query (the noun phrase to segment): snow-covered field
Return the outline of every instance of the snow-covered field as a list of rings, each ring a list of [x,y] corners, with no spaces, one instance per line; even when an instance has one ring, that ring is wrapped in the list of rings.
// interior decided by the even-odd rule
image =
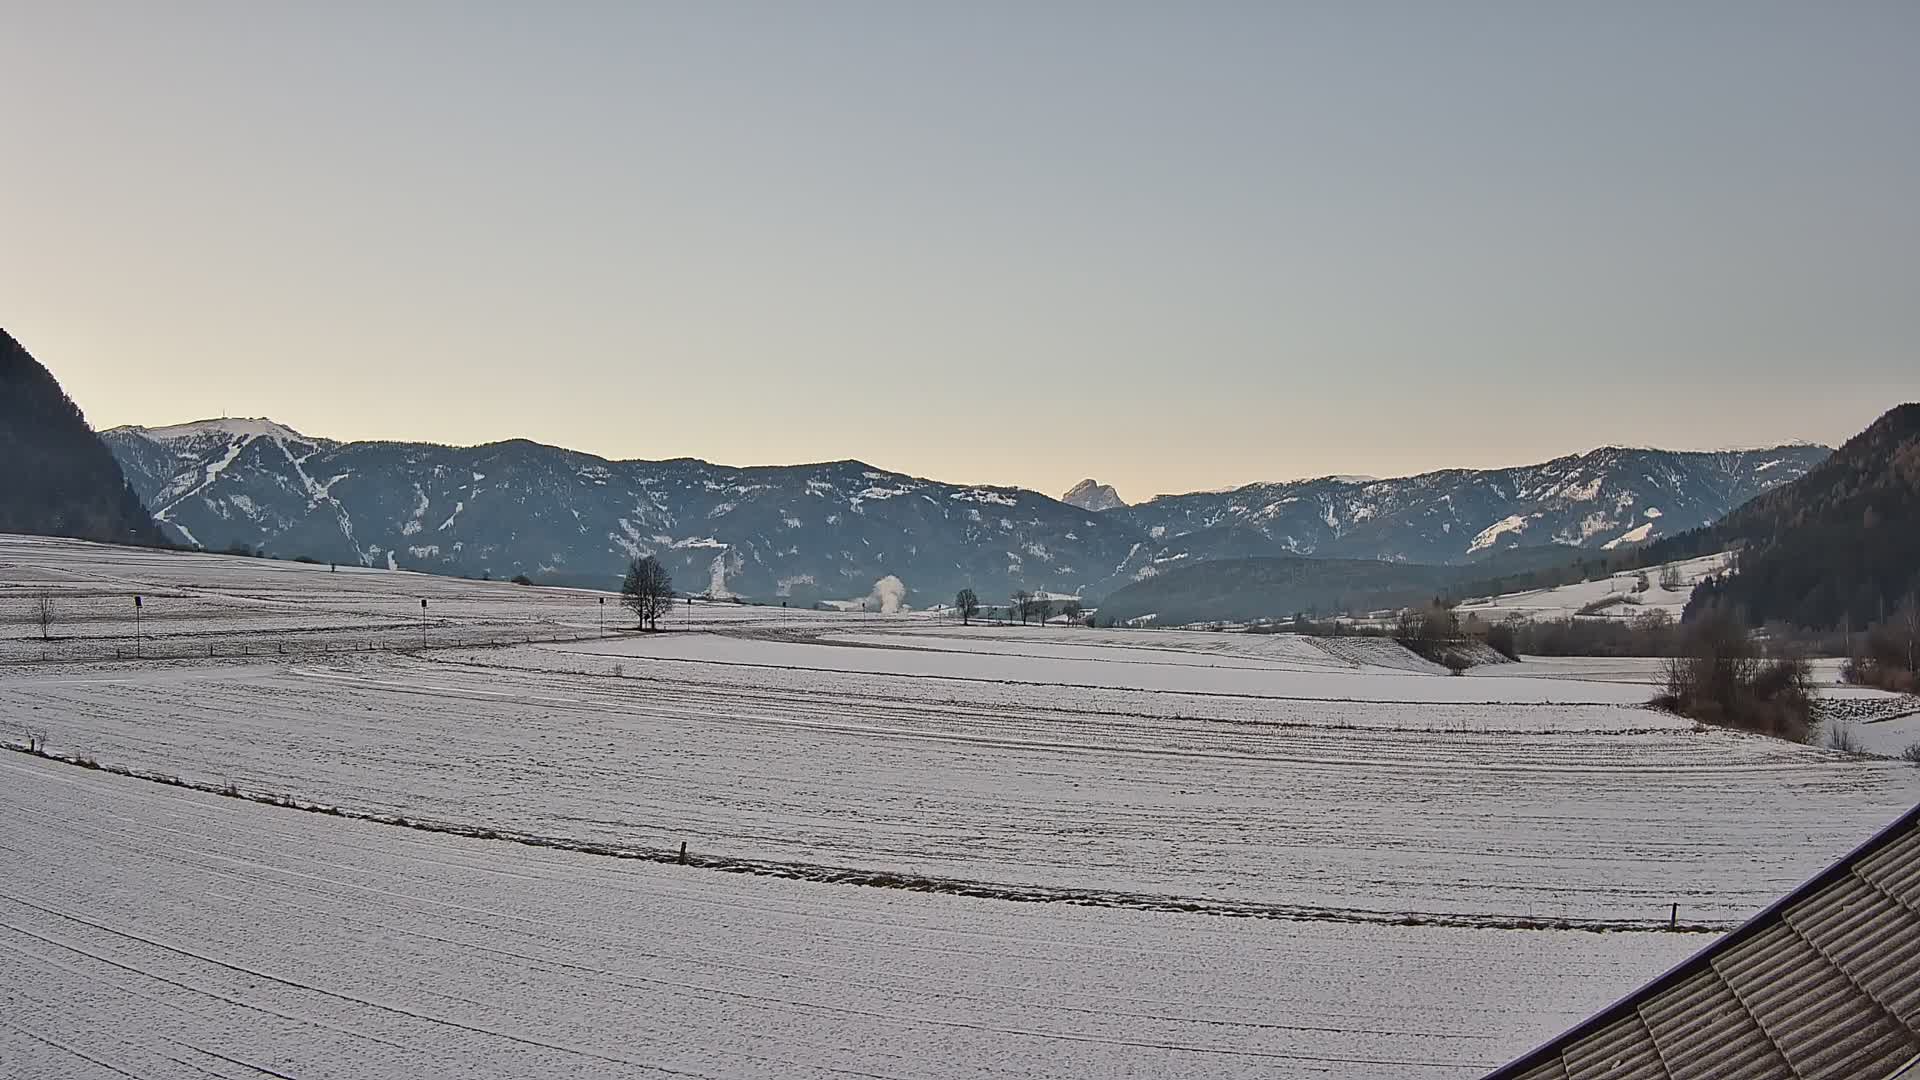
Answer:
[[[1322,648],[1320,642],[1291,635],[1234,635],[1197,632],[1130,632],[1161,648],[1105,645],[1094,632],[1056,629],[1030,631],[1046,640],[983,626],[969,635],[877,633],[834,634],[815,637],[688,636],[644,641],[601,641],[565,647],[572,654],[622,655],[925,679],[1021,682],[1037,685],[1172,691],[1192,694],[1333,700],[1405,701],[1411,704],[1502,701],[1637,704],[1648,698],[1640,689],[1597,683],[1502,678],[1492,674],[1472,681],[1438,678],[1443,672],[1387,639],[1364,642],[1383,664],[1357,663]],[[1177,649],[1180,644],[1207,645],[1206,638],[1233,637],[1273,643],[1267,656]]]
[[[1610,601],[1605,607],[1586,616],[1628,620],[1658,610],[1678,620],[1698,582],[1721,572],[1728,566],[1730,555],[1723,553],[1651,567],[1643,571],[1625,571],[1592,581],[1490,597],[1471,598],[1459,604],[1456,612],[1463,618],[1472,615],[1493,623],[1513,617],[1535,620],[1556,620],[1576,617],[1590,606]],[[1669,590],[1661,585],[1663,572],[1670,567],[1678,573],[1679,587]],[[1640,577],[1645,576],[1649,587],[1646,591],[1637,591]]]
[[[175,658],[353,651],[553,639],[593,635],[628,622],[613,596],[587,590],[515,585],[364,568],[116,547],[54,538],[0,535],[0,661],[113,659],[138,655]],[[698,627],[774,626],[820,618],[815,612],[699,602],[673,613],[673,625]],[[47,601],[52,616],[44,637],[38,615],[40,601]],[[876,626],[892,620],[868,616]],[[136,623],[135,596],[141,601]]]
[[[0,765],[0,1076],[29,1078],[285,1076],[305,1078],[743,1077],[1469,1077],[1580,1016],[1702,943],[1698,935],[1523,932],[1244,919],[999,901],[733,875],[464,839],[249,804],[7,754]]]
[[[938,620],[696,604],[685,633],[597,636],[598,594],[0,538],[0,737],[196,783],[506,836],[482,840],[264,806],[12,754],[0,756],[0,852],[28,873],[0,878],[0,1061],[29,1060],[32,1076],[102,1076],[76,1052],[139,1076],[222,1074],[218,1054],[294,1076],[658,1075],[1471,1075],[1521,1051],[1707,941],[1707,935],[1654,933],[1677,902],[1683,924],[1730,927],[1920,800],[1920,769],[1693,726],[1638,706],[1649,690],[1631,662],[1528,664],[1453,679],[1386,642],[1316,642],[1285,636],[960,626]],[[47,582],[72,590],[139,591],[203,605],[210,634],[273,637],[338,619],[361,651],[166,660],[41,658],[37,625],[16,613]],[[399,617],[424,595],[454,644],[486,627],[561,628],[519,645],[419,649],[360,624]],[[698,866],[681,867],[533,847],[511,838],[656,856],[687,843]],[[920,891],[845,884],[882,878]],[[263,632],[255,607],[285,622]]]

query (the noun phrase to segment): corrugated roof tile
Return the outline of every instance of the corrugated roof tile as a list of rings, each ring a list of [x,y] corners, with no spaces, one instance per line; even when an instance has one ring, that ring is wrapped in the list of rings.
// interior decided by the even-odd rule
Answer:
[[[1490,1075],[1494,1080],[1888,1080],[1920,1057],[1920,807],[1914,809],[1840,862],[1671,972],[1529,1055]]]
[[[1733,1075],[1757,1080],[1795,1080],[1785,1060],[1719,976],[1710,967],[1693,974],[1670,991],[1648,1000],[1640,1009],[1675,1080],[1716,1080]]]
[[[1920,968],[1920,916],[1856,875],[1850,875],[1826,897],[1830,902],[1787,911],[1786,920],[1834,963],[1844,969],[1863,990],[1912,1032],[1920,1035],[1920,979],[1913,976]]]
[[[1637,1014],[1630,1014],[1565,1052],[1563,1058],[1569,1080],[1671,1080],[1647,1027]]]

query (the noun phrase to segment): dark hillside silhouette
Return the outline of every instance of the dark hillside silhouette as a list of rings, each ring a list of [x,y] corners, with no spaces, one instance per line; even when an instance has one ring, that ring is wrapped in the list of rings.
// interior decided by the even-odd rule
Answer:
[[[0,331],[0,532],[66,536],[101,541],[149,545],[163,543],[161,533],[124,476],[118,463],[50,373],[5,331]]]
[[[1708,547],[1742,546],[1736,574],[1696,590],[1690,611],[1716,604],[1742,611],[1753,624],[1776,620],[1813,628],[1860,627],[1883,620],[1920,586],[1920,403],[1895,407],[1801,478],[1751,499],[1710,529]]]

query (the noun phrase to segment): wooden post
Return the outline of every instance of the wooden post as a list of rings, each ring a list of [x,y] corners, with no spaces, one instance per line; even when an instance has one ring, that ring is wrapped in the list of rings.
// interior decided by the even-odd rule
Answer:
[[[1677,929],[1677,902],[1671,905],[1670,920],[1670,929]]]
[[[684,865],[687,863],[687,843],[683,840],[680,846],[678,860],[679,864]]]

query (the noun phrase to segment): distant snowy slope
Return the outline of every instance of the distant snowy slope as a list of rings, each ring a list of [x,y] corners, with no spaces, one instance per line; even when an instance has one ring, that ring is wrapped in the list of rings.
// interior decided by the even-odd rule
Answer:
[[[1579,617],[1628,620],[1659,610],[1678,621],[1698,582],[1728,570],[1732,555],[1723,553],[1650,567],[1642,571],[1623,571],[1595,580],[1548,588],[1464,600],[1456,610],[1463,618],[1470,614],[1493,623],[1515,616],[1527,620],[1560,619]],[[1670,568],[1677,579],[1676,588],[1668,589],[1662,583]],[[1643,577],[1649,587],[1643,592],[1638,587]]]

